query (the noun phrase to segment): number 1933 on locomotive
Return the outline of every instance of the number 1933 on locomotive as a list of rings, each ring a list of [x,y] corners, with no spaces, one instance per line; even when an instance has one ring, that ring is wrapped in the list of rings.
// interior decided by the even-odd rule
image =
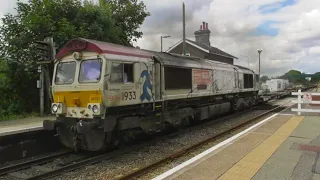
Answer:
[[[130,91],[126,92],[122,92],[122,100],[134,100],[138,97],[136,97],[136,92],[134,91]]]

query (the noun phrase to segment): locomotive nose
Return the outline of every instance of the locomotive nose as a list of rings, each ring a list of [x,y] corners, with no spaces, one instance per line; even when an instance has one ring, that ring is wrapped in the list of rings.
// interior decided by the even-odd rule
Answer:
[[[76,132],[79,133],[86,133],[97,128],[99,126],[99,122],[97,121],[88,121],[80,120],[80,121],[76,123]]]

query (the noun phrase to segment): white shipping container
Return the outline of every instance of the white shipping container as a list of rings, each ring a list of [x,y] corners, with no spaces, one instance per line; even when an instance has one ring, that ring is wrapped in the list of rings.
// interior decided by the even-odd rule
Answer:
[[[289,88],[289,80],[283,80],[284,82],[285,89]]]
[[[268,89],[268,85],[264,83],[261,85],[261,90],[267,90]]]
[[[266,83],[270,92],[274,92],[283,91],[287,88],[288,85],[287,80],[281,79],[273,79],[266,81]]]
[[[273,92],[277,91],[278,87],[278,82],[276,81],[268,80],[266,83],[268,87],[268,89],[271,91],[269,92]]]

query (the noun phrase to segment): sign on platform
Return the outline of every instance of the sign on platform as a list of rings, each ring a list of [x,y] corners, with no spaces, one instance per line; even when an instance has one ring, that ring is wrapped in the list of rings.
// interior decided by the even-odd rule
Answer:
[[[303,98],[303,100],[308,101],[312,101],[312,94],[310,93],[304,93]]]

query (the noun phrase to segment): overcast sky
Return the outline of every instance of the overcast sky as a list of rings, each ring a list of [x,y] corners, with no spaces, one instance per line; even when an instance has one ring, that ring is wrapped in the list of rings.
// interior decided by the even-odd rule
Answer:
[[[263,49],[261,56],[261,73],[273,76],[280,75],[291,69],[296,69],[308,73],[320,72],[320,0],[215,0],[185,0],[186,12],[186,33],[188,39],[194,40],[194,31],[198,30],[203,21],[207,22],[211,31],[210,44],[240,58],[234,63],[248,67],[248,63],[251,69],[258,70],[258,57],[257,48]],[[163,45],[165,51],[179,41],[182,37],[182,0],[144,0],[148,11],[152,14],[146,20],[141,28],[144,35],[135,45],[137,45],[144,49],[156,50],[160,51],[160,35],[169,35],[173,37],[164,40]],[[15,5],[15,0],[0,0],[0,15],[5,13],[12,12]]]

